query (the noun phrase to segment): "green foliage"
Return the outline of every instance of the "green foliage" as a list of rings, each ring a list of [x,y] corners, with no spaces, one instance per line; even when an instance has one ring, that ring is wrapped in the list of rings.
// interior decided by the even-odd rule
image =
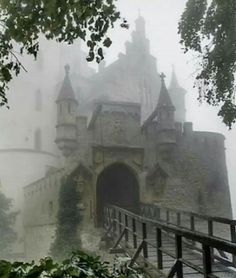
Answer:
[[[102,262],[99,257],[94,257],[82,252],[78,251],[73,253],[73,254],[70,258],[65,260],[61,263],[56,263],[49,257],[40,260],[38,264],[34,262],[29,263],[17,262],[11,263],[7,261],[0,261],[0,278],[39,278],[43,277],[54,278],[84,278],[88,277],[93,278],[110,278],[114,277],[119,278],[136,278],[141,277],[136,270],[130,268],[126,265],[118,264],[115,263],[112,267],[106,262]]]
[[[80,248],[80,241],[78,231],[78,226],[81,219],[78,207],[79,198],[78,193],[76,189],[76,184],[77,186],[76,180],[71,177],[63,178],[62,184],[60,189],[59,200],[59,207],[58,211],[57,220],[56,237],[54,242],[51,247],[51,253],[53,257],[60,260],[64,258],[70,254],[74,250]]]
[[[87,42],[89,50],[88,61],[93,61],[95,58],[98,63],[103,59],[103,54],[102,47],[109,47],[112,41],[106,35],[108,30],[114,27],[114,23],[120,19],[120,14],[116,9],[115,4],[116,0],[27,0],[0,0],[0,105],[7,105],[7,98],[5,94],[8,83],[12,78],[13,73],[18,75],[23,67],[18,57],[14,48],[17,45],[21,54],[25,53],[32,55],[36,58],[39,48],[39,37],[41,33],[48,39],[53,39],[59,42],[67,42],[69,45],[79,38]],[[124,19],[120,25],[127,28],[128,26]]]
[[[13,231],[12,226],[15,221],[16,215],[17,214],[9,211],[11,207],[11,200],[7,198],[6,198],[4,194],[0,192],[0,257],[4,255],[9,251],[11,243],[16,239],[16,233]]]
[[[236,120],[235,89],[236,54],[236,0],[211,0],[209,4],[207,0],[188,0],[186,7],[179,24],[179,32],[181,36],[181,40],[186,52],[192,50],[198,53],[199,63],[199,70],[196,77],[196,85],[199,89],[199,99],[204,100],[211,105],[216,106],[220,105],[219,116],[223,117],[223,122],[230,127]]]

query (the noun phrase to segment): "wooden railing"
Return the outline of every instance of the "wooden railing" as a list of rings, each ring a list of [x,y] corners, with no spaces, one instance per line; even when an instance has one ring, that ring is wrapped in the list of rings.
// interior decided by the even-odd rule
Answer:
[[[115,206],[109,206],[104,209],[104,226],[106,230],[116,241],[112,250],[115,250],[121,246],[128,250],[134,250],[130,263],[131,267],[141,256],[146,265],[150,264],[150,251],[156,250],[156,261],[155,266],[158,271],[163,271],[163,256],[167,255],[175,259],[173,263],[165,277],[172,277],[176,274],[178,278],[183,278],[183,267],[186,266],[201,274],[205,277],[218,277],[213,272],[212,266],[216,261],[225,266],[226,267],[234,267],[234,262],[232,259],[236,253],[236,245],[235,243],[225,239],[216,237],[211,234],[207,234],[193,230],[191,226],[188,228],[182,227],[172,223],[158,219],[154,221],[154,217],[144,217]],[[184,258],[183,253],[184,248],[189,247],[192,251],[194,245],[196,252],[201,255],[202,266],[197,265]],[[174,253],[167,250],[163,243],[163,237],[167,237],[172,238],[175,251]],[[235,222],[231,220],[219,218],[206,218],[213,223],[217,220],[230,225],[235,225]],[[226,259],[220,255],[214,255],[212,250],[219,250],[219,252],[230,254],[231,259]],[[177,216],[178,222],[179,220],[181,225],[181,216]],[[194,224],[194,220],[190,220],[190,225]],[[212,232],[211,224],[209,228]],[[195,217],[195,215],[191,215],[191,217]]]
[[[187,211],[160,206],[156,204],[149,204],[141,203],[141,212],[140,214],[144,217],[151,219],[164,221],[168,223],[174,224],[178,226],[182,226],[189,229],[193,231],[197,231],[208,234],[210,236],[221,237],[230,241],[236,243],[236,220],[220,217],[209,216]],[[220,235],[219,229],[220,225],[225,228]],[[205,224],[206,228],[205,231],[201,224]],[[196,222],[201,225],[197,228]]]

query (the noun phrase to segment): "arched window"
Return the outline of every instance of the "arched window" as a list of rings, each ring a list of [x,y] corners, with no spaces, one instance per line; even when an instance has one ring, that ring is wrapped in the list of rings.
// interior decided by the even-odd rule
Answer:
[[[41,129],[37,129],[35,132],[34,139],[34,149],[40,151],[42,148],[42,136]]]

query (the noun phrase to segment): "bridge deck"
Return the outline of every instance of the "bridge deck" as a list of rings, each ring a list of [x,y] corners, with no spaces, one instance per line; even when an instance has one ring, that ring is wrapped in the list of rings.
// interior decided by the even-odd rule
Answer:
[[[160,277],[161,274],[164,277],[207,277],[211,278],[218,277],[236,277],[235,262],[236,248],[236,244],[231,242],[230,235],[234,222],[224,223],[225,221],[214,224],[214,228],[222,224],[231,226],[229,234],[226,226],[220,231],[215,228],[214,235],[217,230],[217,236],[209,235],[209,226],[212,235],[213,229],[209,222],[205,225],[204,218],[194,222],[194,225],[199,227],[199,231],[193,231],[188,226],[187,219],[182,218],[179,225],[171,223],[171,218],[168,219],[168,223],[159,218],[158,221],[138,215],[132,213],[116,207],[109,207],[106,212],[105,225],[108,232],[112,237],[116,239],[116,244],[114,245],[113,252],[118,248],[122,247],[124,251],[130,254],[132,258],[130,264],[131,265],[137,262],[141,262],[150,268],[155,269],[156,274],[151,277]],[[206,221],[213,221],[217,219],[210,218]],[[145,214],[142,209],[142,214]]]

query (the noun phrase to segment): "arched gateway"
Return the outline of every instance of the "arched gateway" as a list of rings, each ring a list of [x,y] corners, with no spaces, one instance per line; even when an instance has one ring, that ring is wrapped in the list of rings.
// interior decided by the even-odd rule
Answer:
[[[130,210],[134,212],[138,212],[139,208],[139,187],[138,182],[135,175],[132,170],[124,164],[120,163],[115,163],[105,168],[99,176],[97,182],[97,224],[100,225],[102,224],[103,216],[103,210],[104,206],[108,204],[115,205]]]

